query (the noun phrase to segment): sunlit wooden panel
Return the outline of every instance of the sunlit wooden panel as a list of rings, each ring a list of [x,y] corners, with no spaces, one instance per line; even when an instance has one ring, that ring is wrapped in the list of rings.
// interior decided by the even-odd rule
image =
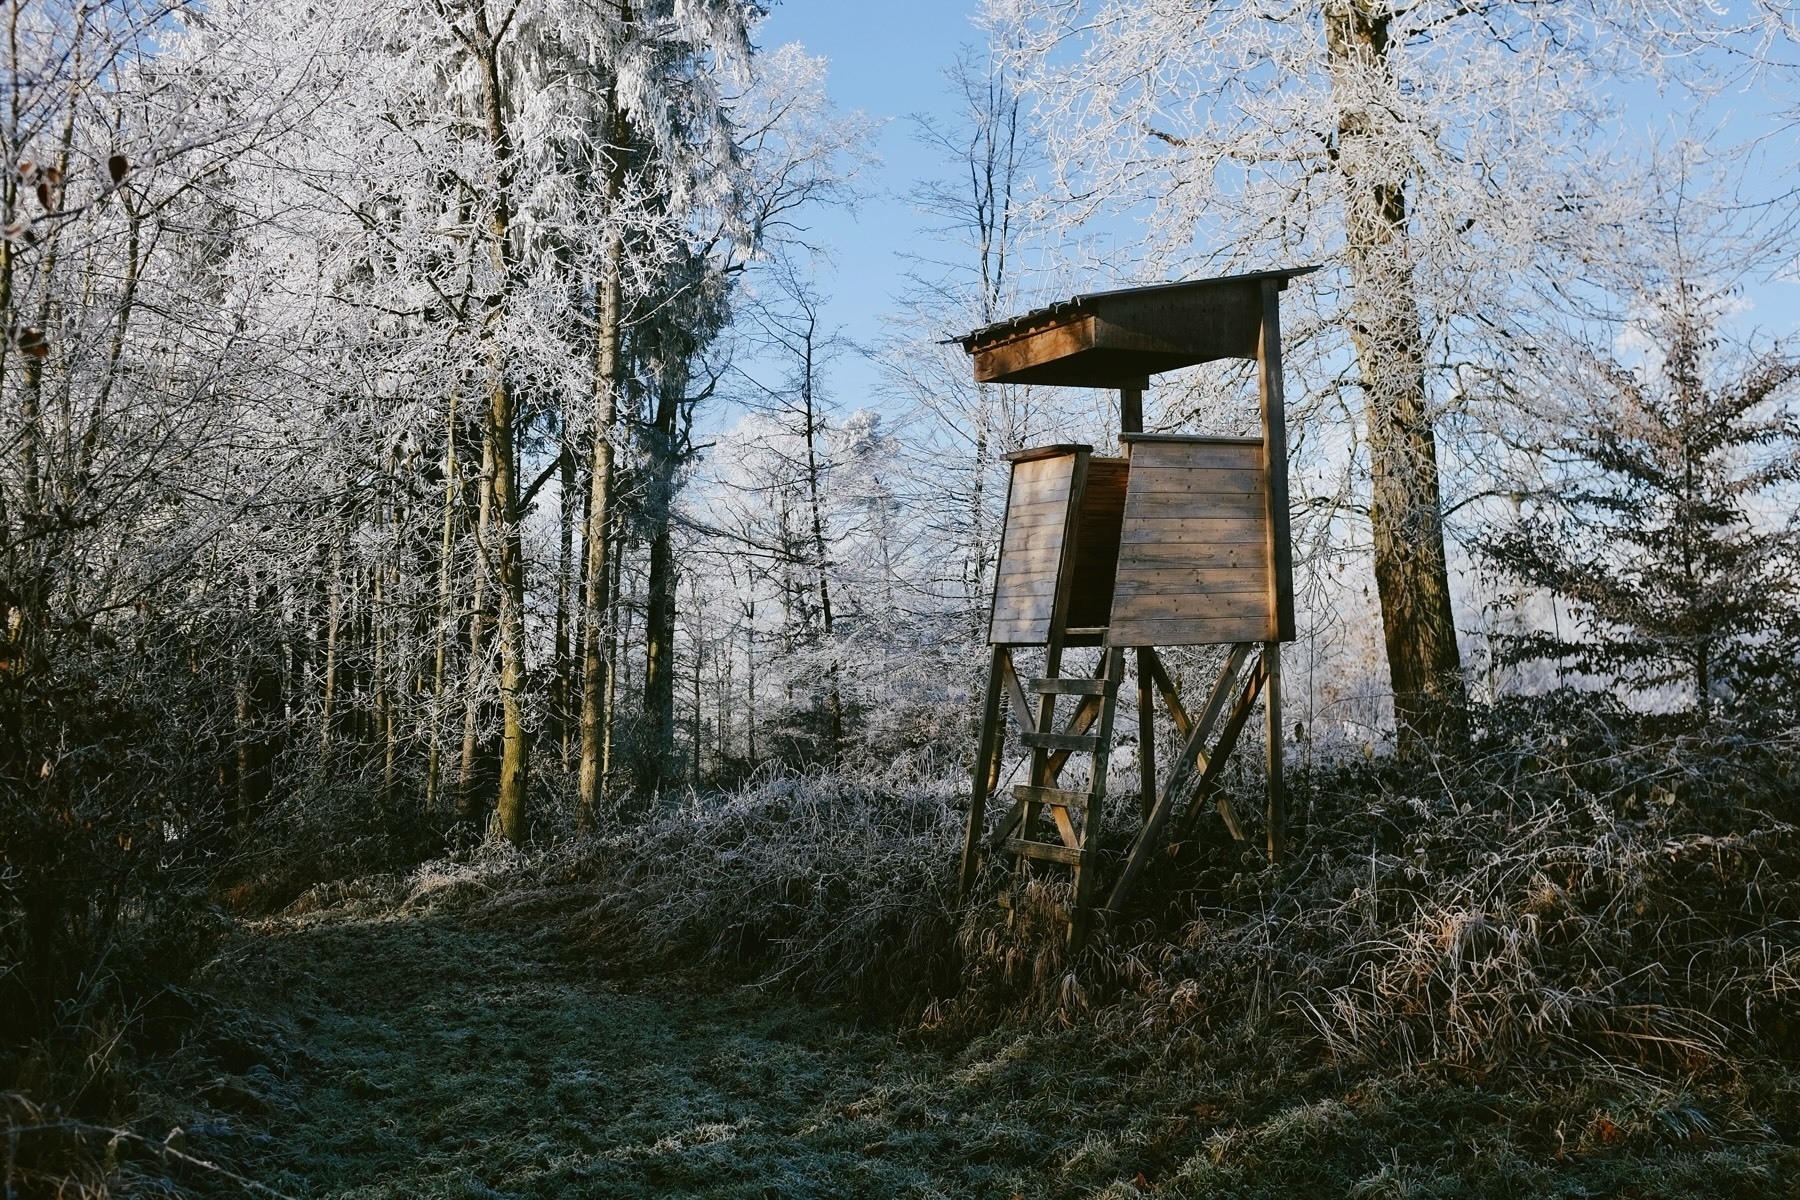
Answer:
[[[1130,466],[1107,642],[1121,646],[1187,645],[1272,640],[1277,632],[1264,454],[1261,439],[1149,438],[1131,440]]]
[[[1014,462],[1011,485],[997,571],[989,641],[996,644],[1043,644],[1049,639],[1068,528],[1077,452],[1069,450]]]

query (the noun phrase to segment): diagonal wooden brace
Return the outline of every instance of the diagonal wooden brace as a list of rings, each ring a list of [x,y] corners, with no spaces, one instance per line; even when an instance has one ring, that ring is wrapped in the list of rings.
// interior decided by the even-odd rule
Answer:
[[[1223,727],[1214,757],[1204,769],[1194,797],[1178,825],[1178,835],[1185,838],[1196,824],[1207,800],[1211,797],[1224,764],[1249,718],[1255,703],[1268,678],[1266,662],[1260,661],[1249,677],[1242,693]],[[1221,816],[1235,840],[1248,845],[1248,838],[1236,813],[1228,798],[1219,795],[1217,805]]]
[[[973,772],[969,812],[959,876],[958,890],[959,898],[967,893],[974,880],[980,865],[980,838],[985,812],[985,803],[993,784],[1001,749],[1001,736],[999,707],[1003,673],[1010,660],[1005,647],[994,648],[984,699],[984,704],[976,762]]]
[[[1180,758],[1175,763],[1149,818],[1133,843],[1124,868],[1107,905],[1109,911],[1119,913],[1139,875],[1159,844],[1160,835],[1189,774],[1197,764],[1204,771],[1216,769],[1215,764],[1222,763],[1230,748],[1227,744],[1210,756],[1205,752],[1204,743],[1231,697],[1244,663],[1256,647],[1252,643],[1234,646],[1199,718],[1193,726]]]
[[[1001,647],[1001,681],[1009,700],[1012,714],[1022,732],[1036,729],[1036,721],[1012,660],[1010,648]]]
[[[1143,652],[1157,690],[1176,725],[1178,733],[1185,739],[1192,735],[1192,722],[1184,709],[1177,689],[1154,648],[1146,647]]]

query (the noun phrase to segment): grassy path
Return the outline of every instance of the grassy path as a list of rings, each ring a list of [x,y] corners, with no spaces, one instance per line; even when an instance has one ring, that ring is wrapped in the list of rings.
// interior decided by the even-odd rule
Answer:
[[[1289,1064],[1262,1039],[1223,1031],[1204,1041],[994,1032],[944,1055],[853,1024],[829,1008],[742,988],[682,986],[666,979],[626,988],[554,949],[447,915],[393,914],[273,922],[240,938],[221,959],[213,983],[246,1013],[243,1037],[219,1041],[182,1090],[202,1096],[214,1115],[186,1114],[190,1137],[288,1195],[320,1198],[763,1197],[1294,1197],[1625,1197],[1800,1196],[1800,1157],[1776,1129],[1725,1129],[1727,1096],[1707,1097],[1704,1117],[1692,1096],[1642,1084],[1527,1078],[1502,1091],[1435,1073],[1351,1076]]]
[[[277,1152],[257,1175],[289,1194],[317,1197],[747,1197],[1011,1195],[1009,1177],[1051,1147],[1028,1130],[979,1129],[918,1099],[918,1082],[945,1072],[945,1062],[821,1010],[740,988],[708,992],[662,984],[638,993],[517,945],[514,938],[440,917],[321,923],[250,939],[232,955],[243,1000],[283,1026],[291,1046],[289,1080],[259,1122]]]

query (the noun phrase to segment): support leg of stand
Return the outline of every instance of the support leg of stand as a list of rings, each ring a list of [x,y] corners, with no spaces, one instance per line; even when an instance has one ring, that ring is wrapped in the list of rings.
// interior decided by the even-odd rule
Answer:
[[[1279,642],[1269,642],[1264,646],[1263,655],[1265,681],[1264,696],[1267,719],[1267,799],[1266,823],[1268,856],[1271,862],[1281,862],[1285,841],[1286,805],[1283,772],[1284,763]]]
[[[1140,796],[1141,818],[1147,822],[1155,806],[1157,797],[1155,753],[1154,685],[1152,663],[1152,652],[1148,647],[1137,650],[1138,709],[1138,740],[1140,771]]]
[[[973,768],[970,804],[958,886],[959,897],[966,895],[973,882],[980,863],[980,844],[985,815],[985,802],[993,784],[993,771],[1001,740],[1000,711],[1003,684],[1002,678],[1007,652],[1005,647],[995,646],[993,653],[984,699],[984,706],[977,758]]]

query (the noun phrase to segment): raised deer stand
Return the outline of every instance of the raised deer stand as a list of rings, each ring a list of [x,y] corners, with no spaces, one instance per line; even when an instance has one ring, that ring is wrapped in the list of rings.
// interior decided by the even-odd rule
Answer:
[[[966,895],[986,854],[1005,852],[1021,862],[1066,867],[1074,877],[1068,923],[1072,945],[1085,940],[1097,911],[1120,914],[1151,855],[1188,832],[1210,803],[1235,839],[1250,846],[1244,823],[1218,788],[1219,774],[1261,696],[1267,724],[1266,853],[1279,860],[1285,827],[1279,643],[1295,638],[1278,295],[1290,279],[1314,267],[1085,295],[978,331],[964,339],[978,382],[1117,388],[1120,393],[1122,458],[1095,456],[1088,445],[1048,445],[1011,454],[1012,472],[990,621],[992,650],[959,884]],[[1225,357],[1258,362],[1262,438],[1146,434],[1142,430],[1142,398],[1151,375]],[[1130,659],[1138,692],[1141,825],[1101,911],[1093,843],[1104,801],[1117,698]],[[1188,709],[1157,654],[1158,646],[1229,645],[1224,668],[1199,709]],[[1009,713],[1030,756],[1029,782],[1012,788],[1012,807],[990,834],[985,806],[999,780]],[[1184,742],[1182,752],[1159,778],[1154,750],[1158,699]],[[1099,647],[1098,668],[1090,675],[1063,675],[1066,648]],[[1017,647],[1044,647],[1044,676],[1021,679],[1013,658]],[[1061,788],[1064,766],[1077,753],[1092,758],[1086,791]],[[1058,723],[1065,697],[1074,709]]]

